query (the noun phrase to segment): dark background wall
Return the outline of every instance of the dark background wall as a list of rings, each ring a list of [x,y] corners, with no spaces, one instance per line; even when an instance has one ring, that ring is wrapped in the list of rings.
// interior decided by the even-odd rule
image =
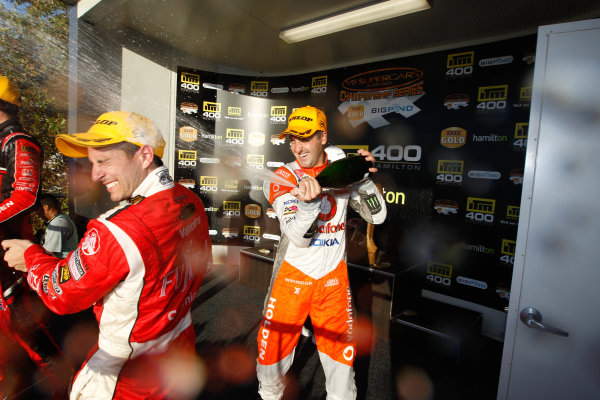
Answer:
[[[388,209],[388,220],[375,229],[375,240],[379,248],[378,263],[392,270],[409,269],[414,286],[501,310],[508,305],[521,193],[536,36],[527,37],[410,57],[291,76],[258,77],[218,74],[185,67],[178,68],[175,162],[175,179],[193,189],[205,201],[213,243],[249,246],[275,243],[278,239],[279,227],[262,192],[263,180],[282,163],[293,160],[288,144],[271,137],[283,130],[293,109],[309,104],[322,108],[327,113],[329,140],[351,154],[361,147],[373,152],[379,171],[373,179],[382,186]],[[364,243],[365,223],[350,212],[348,225],[350,262],[367,263]]]

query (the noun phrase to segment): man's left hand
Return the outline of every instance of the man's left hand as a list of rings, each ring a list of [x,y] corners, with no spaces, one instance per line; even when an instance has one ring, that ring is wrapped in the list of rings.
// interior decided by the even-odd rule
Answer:
[[[28,270],[25,262],[24,253],[29,247],[33,245],[32,241],[27,240],[17,239],[10,239],[8,240],[3,240],[1,243],[3,249],[5,250],[4,259],[9,266],[20,271],[27,272]]]
[[[375,159],[369,151],[362,149],[358,149],[357,152],[360,156],[365,157],[366,160],[369,161],[373,162],[376,160]],[[370,167],[368,172],[375,173],[379,170],[378,169],[374,167]]]

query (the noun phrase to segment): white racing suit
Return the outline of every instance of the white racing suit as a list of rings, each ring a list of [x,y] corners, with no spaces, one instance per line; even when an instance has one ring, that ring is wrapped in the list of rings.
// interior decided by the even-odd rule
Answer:
[[[354,336],[355,319],[347,270],[345,245],[346,215],[348,204],[369,223],[378,224],[383,222],[386,216],[385,202],[374,183],[369,178],[344,190],[325,190],[319,199],[309,202],[300,201],[276,184],[264,182],[265,194],[274,208],[280,222],[281,238],[274,265],[270,288],[265,301],[264,315],[258,334],[258,349],[257,374],[259,382],[259,393],[264,400],[281,400],[285,386],[283,378],[292,364],[295,350],[305,319],[310,315],[315,335],[318,352],[325,374],[327,399],[346,400],[356,399],[353,364],[356,351]],[[280,168],[274,172],[295,185],[305,173],[315,177],[326,166],[303,170],[295,161]]]

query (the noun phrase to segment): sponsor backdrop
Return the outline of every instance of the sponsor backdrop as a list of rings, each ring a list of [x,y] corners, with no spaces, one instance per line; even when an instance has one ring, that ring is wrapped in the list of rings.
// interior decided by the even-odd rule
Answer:
[[[521,195],[536,36],[530,36],[505,41],[300,75],[276,77],[255,77],[219,74],[182,67],[178,68],[177,114],[176,118],[175,179],[194,190],[205,202],[213,243],[251,246],[277,243],[280,233],[278,223],[262,192],[263,182],[276,168],[293,159],[287,143],[273,136],[285,129],[288,117],[295,108],[310,104],[322,108],[328,117],[329,140],[351,154],[361,147],[372,151],[379,171],[373,178],[380,186],[387,204],[388,216],[386,223],[375,228],[375,242],[379,246],[378,265],[389,270],[407,271],[416,286],[501,310],[508,304]],[[347,223],[350,262],[367,263],[365,243],[366,224],[351,212]]]

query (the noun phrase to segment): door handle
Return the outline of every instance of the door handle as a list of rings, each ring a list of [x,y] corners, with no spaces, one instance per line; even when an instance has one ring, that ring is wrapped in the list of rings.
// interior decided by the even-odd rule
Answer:
[[[542,323],[542,316],[540,312],[536,309],[531,307],[525,307],[520,312],[520,320],[528,327],[540,330],[557,335],[565,337],[568,337],[569,333],[560,329],[546,325]]]

